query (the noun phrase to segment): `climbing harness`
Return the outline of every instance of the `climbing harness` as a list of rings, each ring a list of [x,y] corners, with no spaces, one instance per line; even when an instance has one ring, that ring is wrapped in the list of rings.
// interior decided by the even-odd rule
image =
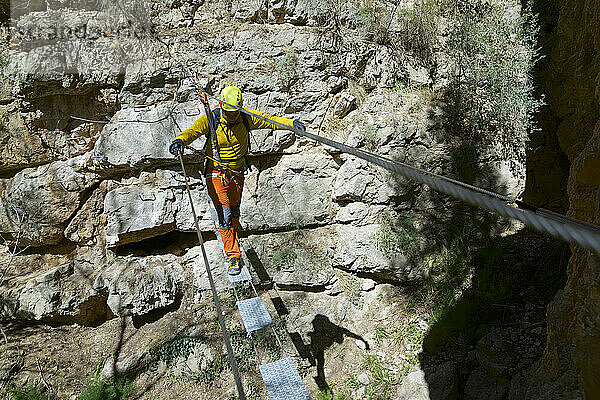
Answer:
[[[428,185],[436,190],[455,197],[474,205],[485,208],[505,217],[516,219],[536,229],[572,243],[576,243],[586,248],[600,253],[600,227],[538,207],[505,196],[436,174],[362,150],[280,123],[247,110],[243,108],[228,104],[229,106],[281,128],[289,130],[300,136],[304,136],[365,160],[371,163],[400,174],[406,177]],[[218,101],[214,96],[206,95]]]

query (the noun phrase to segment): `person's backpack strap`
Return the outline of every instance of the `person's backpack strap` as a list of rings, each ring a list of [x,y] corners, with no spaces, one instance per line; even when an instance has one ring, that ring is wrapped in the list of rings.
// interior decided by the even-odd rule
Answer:
[[[218,127],[220,122],[221,114],[221,109],[218,107],[213,110],[214,132],[216,133]]]
[[[251,165],[248,157],[248,153],[251,151],[251,147],[250,132],[251,131],[249,122],[247,117],[243,112],[241,115],[242,121],[248,133],[248,144],[246,153],[243,155],[248,170],[252,169],[251,168]]]

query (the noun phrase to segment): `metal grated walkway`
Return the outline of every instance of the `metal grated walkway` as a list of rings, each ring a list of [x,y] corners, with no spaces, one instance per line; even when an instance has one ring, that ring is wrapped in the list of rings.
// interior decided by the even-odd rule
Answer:
[[[285,357],[270,363],[259,365],[259,369],[269,395],[270,400],[310,400],[309,394],[298,372],[294,361],[286,353],[273,326],[273,320],[252,282],[252,278],[247,267],[243,264],[240,274],[233,276],[227,274],[230,285],[233,289],[237,300],[237,306],[249,338],[253,340],[251,333],[266,328],[271,328],[281,350]],[[240,300],[236,288],[236,283],[249,284],[256,297]],[[215,231],[220,247],[224,254],[223,244],[219,235],[217,214],[206,190],[205,191],[212,218],[215,225]],[[254,341],[253,346],[258,357],[258,352]],[[228,270],[229,263],[225,261],[224,266]],[[203,177],[204,188],[206,188],[206,181]]]
[[[260,370],[263,380],[266,386],[271,400],[310,400],[309,394],[301,379],[294,362],[290,357],[287,357],[268,364],[261,365]]]
[[[238,301],[237,304],[239,310],[245,327],[248,333],[271,326],[273,322],[271,317],[262,300],[259,296],[245,300]]]

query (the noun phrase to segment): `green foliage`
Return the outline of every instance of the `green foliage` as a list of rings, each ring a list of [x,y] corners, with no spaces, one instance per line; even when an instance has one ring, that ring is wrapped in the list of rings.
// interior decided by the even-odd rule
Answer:
[[[154,351],[156,359],[163,361],[168,365],[172,365],[177,359],[184,358],[188,358],[189,356],[194,350],[197,344],[201,342],[201,339],[184,336],[185,337],[179,337],[162,345],[157,347]]]
[[[228,361],[226,356],[221,356],[216,358],[211,362],[203,368],[191,375],[195,379],[203,383],[210,383],[214,381],[225,369],[228,365]]]
[[[430,65],[435,63],[434,58],[434,54],[439,44],[439,30],[441,18],[441,9],[439,4],[439,0],[417,0],[412,8],[404,9],[400,10],[400,31],[401,43],[404,48],[419,57],[422,62]]]
[[[420,249],[418,234],[414,227],[412,219],[406,215],[402,215],[397,222],[388,215],[384,215],[381,227],[375,236],[376,243],[381,252],[390,254],[397,253],[405,254],[409,259],[415,257],[418,253]]]
[[[416,365],[418,362],[418,355],[421,351],[426,330],[421,324],[420,318],[415,314],[405,317],[400,326],[394,329],[394,338],[396,342],[402,344],[405,350],[405,357],[410,365]]]
[[[9,392],[12,396],[12,400],[48,400],[54,397],[43,391],[38,390],[32,382],[27,388],[18,388],[10,389]]]
[[[255,351],[242,326],[232,323],[229,328],[231,344],[235,354],[236,354],[236,360],[239,370],[242,372],[253,370],[257,362]]]
[[[364,300],[362,294],[362,286],[361,281],[352,275],[341,275],[340,283],[346,294],[348,301],[357,308],[362,309],[364,304]]]
[[[392,16],[389,10],[385,5],[378,1],[372,0],[355,0],[350,4],[351,8],[350,12],[353,17],[354,22],[361,31],[363,35],[379,44],[388,44],[391,40],[389,29]]]
[[[397,380],[387,367],[383,365],[380,358],[376,355],[365,355],[362,360],[359,369],[360,372],[365,371],[368,373],[369,381],[365,386],[365,395],[370,399],[389,399],[396,384],[397,384]],[[359,381],[354,377],[353,381],[347,383],[351,386],[361,385]]]
[[[272,260],[273,265],[277,270],[281,270],[292,267],[297,257],[297,255],[293,248],[286,247],[278,250],[274,253]]]
[[[538,20],[531,12],[529,7],[523,7],[520,17],[513,17],[515,5],[510,6],[494,4],[480,0],[471,0],[462,12],[457,12],[451,16],[455,21],[454,26],[449,35],[446,45],[450,60],[450,83],[446,96],[449,103],[446,127],[455,135],[475,143],[488,144],[497,143],[502,144],[507,153],[518,154],[525,144],[530,130],[534,128],[533,117],[543,102],[534,98],[532,81],[529,74],[539,57],[535,39],[539,29]]]
[[[362,131],[363,137],[365,140],[367,148],[372,151],[376,150],[377,148],[379,138],[378,137],[378,129],[375,125],[367,124]]]
[[[79,400],[123,400],[127,398],[131,392],[133,385],[131,381],[124,379],[118,379],[113,384],[95,377],[90,379],[86,383],[86,387],[79,397]]]
[[[9,60],[9,54],[8,49],[3,46],[0,49],[0,72],[4,74],[4,70],[8,64]]]

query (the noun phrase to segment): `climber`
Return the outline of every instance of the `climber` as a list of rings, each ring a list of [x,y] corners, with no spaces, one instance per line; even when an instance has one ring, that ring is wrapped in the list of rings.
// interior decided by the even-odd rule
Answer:
[[[177,157],[192,141],[203,135],[207,137],[205,152],[208,156],[205,160],[204,172],[206,179],[208,192],[218,216],[220,232],[226,255],[229,260],[228,274],[233,275],[240,274],[241,268],[239,263],[241,255],[238,239],[238,232],[240,212],[240,207],[249,142],[249,131],[256,129],[282,129],[277,126],[250,115],[244,114],[232,106],[243,107],[242,91],[234,86],[227,86],[220,93],[220,107],[213,111],[215,126],[216,138],[211,138],[208,119],[205,114],[194,122],[191,126],[180,133],[171,143],[169,149],[170,153]],[[304,131],[306,127],[298,120],[272,116],[248,109],[251,112]],[[217,151],[213,152],[214,143]]]

